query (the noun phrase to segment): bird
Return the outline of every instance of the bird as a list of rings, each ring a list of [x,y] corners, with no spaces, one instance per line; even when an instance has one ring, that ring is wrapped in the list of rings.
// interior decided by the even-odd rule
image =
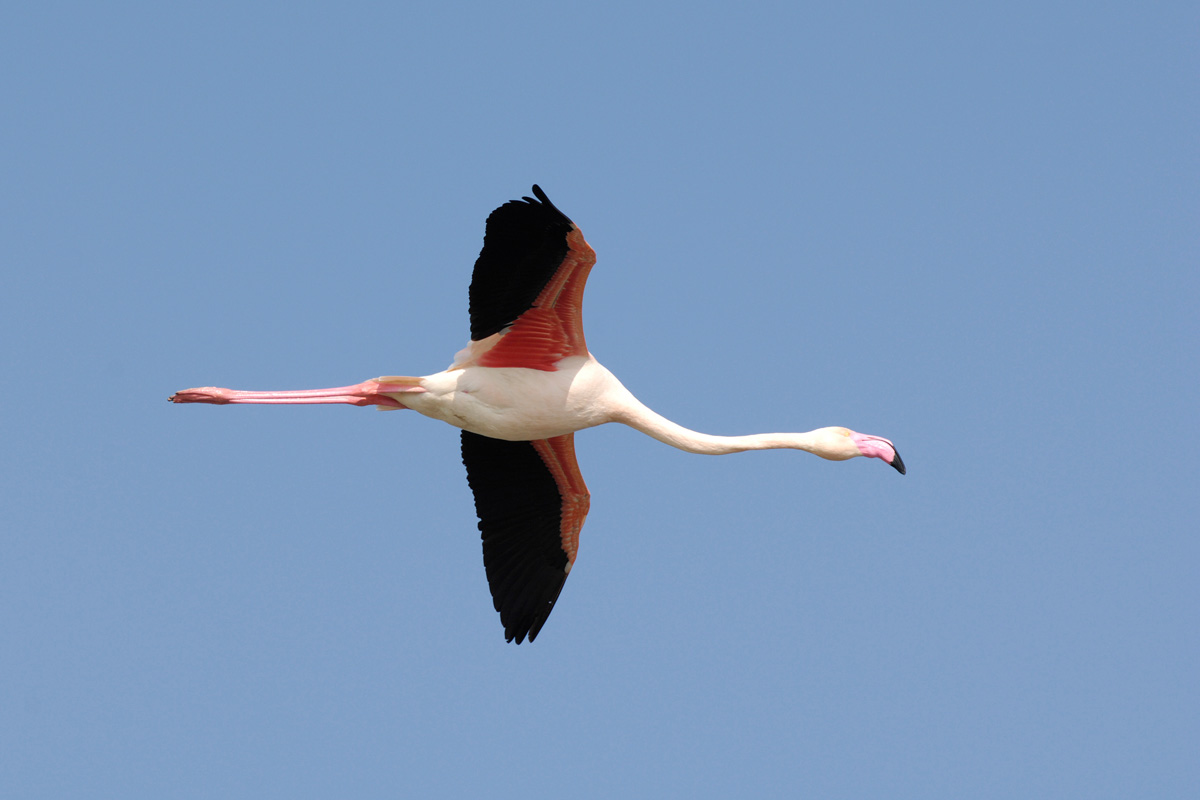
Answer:
[[[180,391],[168,397],[172,403],[243,404],[345,404],[411,410],[461,429],[461,453],[478,520],[487,582],[508,642],[534,641],[550,615],[577,557],[580,533],[590,508],[590,495],[575,458],[574,433],[606,423],[621,423],[688,453],[715,455],[766,449],[797,449],[835,462],[861,456],[879,459],[905,475],[906,468],[891,440],[833,425],[806,432],[723,436],[700,433],[676,424],[642,404],[587,348],[582,323],[582,297],[596,255],[577,225],[555,206],[537,184],[532,195],[500,205],[486,219],[482,250],[475,264],[468,292],[470,339],[446,370],[425,376],[383,376],[350,386],[300,391],[245,391],[206,386]]]

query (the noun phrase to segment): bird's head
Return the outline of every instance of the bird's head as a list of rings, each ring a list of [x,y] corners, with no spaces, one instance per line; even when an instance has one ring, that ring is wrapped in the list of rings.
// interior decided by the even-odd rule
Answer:
[[[858,433],[844,427],[836,426],[819,429],[813,432],[815,441],[814,453],[829,460],[844,460],[855,457],[862,456],[881,459],[902,474],[906,472],[905,466],[892,442],[882,437]]]

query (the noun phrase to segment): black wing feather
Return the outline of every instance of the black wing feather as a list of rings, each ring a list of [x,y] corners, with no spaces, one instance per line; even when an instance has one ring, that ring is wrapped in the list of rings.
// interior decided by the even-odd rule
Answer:
[[[502,330],[529,309],[563,262],[569,250],[566,238],[574,226],[571,220],[555,207],[538,186],[531,187],[536,198],[525,197],[521,200],[510,201],[497,209],[487,218],[483,248],[475,264],[469,292],[469,307],[472,341],[478,341]]]
[[[532,643],[551,612],[566,579],[567,554],[562,548],[561,535],[562,499],[557,483],[531,441],[509,442],[462,431],[462,453],[469,484],[474,496],[482,539],[485,569],[495,608],[499,612],[507,640],[521,643],[526,636]]]

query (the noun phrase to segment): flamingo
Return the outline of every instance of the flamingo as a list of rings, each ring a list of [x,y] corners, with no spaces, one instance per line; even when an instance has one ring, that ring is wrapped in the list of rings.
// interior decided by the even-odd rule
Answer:
[[[806,432],[719,436],[692,431],[662,417],[637,400],[587,349],[580,317],[585,282],[597,257],[578,227],[534,184],[533,196],[508,202],[490,213],[469,290],[470,342],[444,371],[420,377],[386,376],[343,387],[297,391],[238,391],[214,387],[186,389],[168,398],[175,403],[244,404],[346,404],[411,410],[461,428],[461,452],[479,520],[487,581],[508,642],[534,641],[550,614],[575,561],[579,536],[590,507],[590,495],[575,459],[574,432],[611,422],[621,423],[688,453],[715,455],[754,450],[791,448],[836,461],[862,456],[880,459],[904,475],[905,467],[891,440],[836,426]]]

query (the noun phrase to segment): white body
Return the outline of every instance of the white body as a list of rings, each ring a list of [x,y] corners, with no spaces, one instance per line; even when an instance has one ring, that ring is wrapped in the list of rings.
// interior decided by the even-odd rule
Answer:
[[[558,371],[471,366],[457,367],[423,377],[418,385],[425,391],[387,394],[399,403],[424,415],[484,436],[512,441],[527,441],[551,438],[616,420],[614,412],[635,399],[610,372],[589,355],[569,357],[558,362]]]

